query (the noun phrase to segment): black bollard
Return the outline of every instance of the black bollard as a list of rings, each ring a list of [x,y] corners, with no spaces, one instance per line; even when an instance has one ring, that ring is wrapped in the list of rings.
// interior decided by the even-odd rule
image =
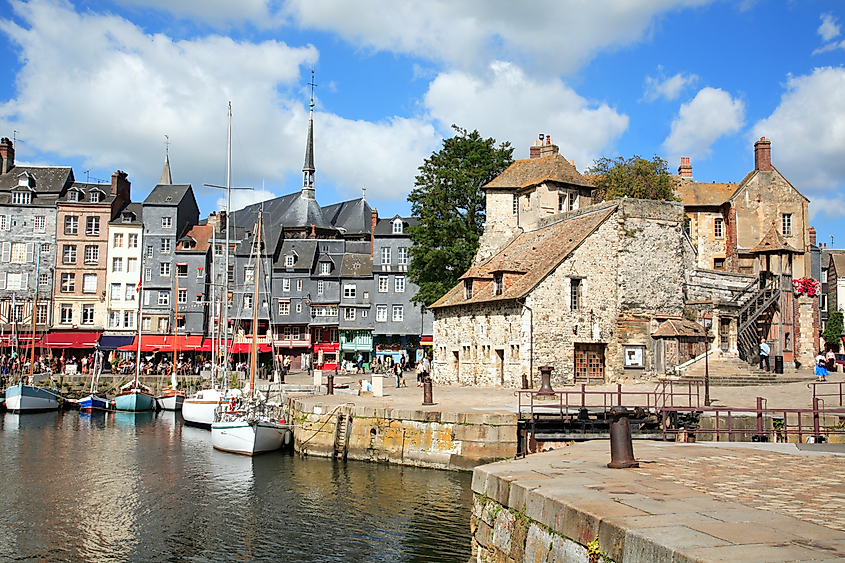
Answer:
[[[611,462],[606,465],[610,468],[635,468],[640,466],[634,457],[630,424],[628,410],[623,406],[617,406],[612,408],[608,413],[611,418],[610,430]]]
[[[522,373],[522,389],[525,390],[529,389],[528,382],[528,377],[526,373]]]
[[[426,376],[424,380],[423,385],[423,405],[433,405],[432,382],[430,376]]]
[[[551,373],[554,368],[553,366],[540,366],[539,370],[541,374],[541,386],[539,390],[538,389],[538,394],[543,395],[554,395],[554,391],[551,386],[550,381]]]
[[[334,387],[334,376],[330,371],[327,376],[327,395],[333,395]]]

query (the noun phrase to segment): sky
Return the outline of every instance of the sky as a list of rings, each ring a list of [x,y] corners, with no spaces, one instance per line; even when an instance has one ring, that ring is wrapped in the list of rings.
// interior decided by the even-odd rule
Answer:
[[[0,0],[0,135],[16,139],[16,161],[23,164],[72,166],[77,180],[107,181],[117,168],[128,173],[135,201],[142,201],[159,180],[167,149],[175,183],[192,183],[203,217],[226,206],[222,191],[202,184],[225,185],[227,104],[233,105],[233,186],[253,188],[234,192],[232,209],[301,189],[313,70],[316,186],[318,200],[323,206],[364,195],[383,217],[410,214],[409,195],[419,166],[453,134],[452,123],[514,146],[514,158],[527,158],[529,147],[540,133],[550,136],[581,173],[599,157],[662,156],[676,172],[682,156],[689,157],[697,181],[738,182],[754,167],[753,142],[763,136],[772,140],[772,162],[810,202],[810,214],[820,242],[845,249],[845,2],[828,0],[535,0],[531,2],[444,0],[240,0],[236,2],[220,0]]]

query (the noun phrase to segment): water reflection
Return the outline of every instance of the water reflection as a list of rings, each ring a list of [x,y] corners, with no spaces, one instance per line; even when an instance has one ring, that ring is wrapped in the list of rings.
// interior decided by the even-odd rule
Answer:
[[[209,431],[185,426],[177,413],[64,413],[0,416],[0,477],[5,485],[0,501],[0,560],[65,561],[257,561],[348,562],[395,561],[465,562],[469,557],[469,475],[383,465],[301,458],[281,452],[249,459],[212,450]]]

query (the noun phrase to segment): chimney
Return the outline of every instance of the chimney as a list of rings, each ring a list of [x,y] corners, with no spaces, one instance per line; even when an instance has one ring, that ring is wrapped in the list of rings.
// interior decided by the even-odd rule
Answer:
[[[536,159],[540,157],[540,150],[541,148],[536,139],[530,149],[529,159]]]
[[[219,215],[218,224],[219,228],[218,232],[222,233],[226,229],[227,223],[227,214],[225,210],[220,210]]]
[[[814,227],[809,227],[808,229],[809,241],[811,245],[815,246],[817,243],[817,238],[816,231]]]
[[[130,196],[131,183],[127,180],[127,173],[118,169],[112,174],[111,181],[111,194],[117,196],[116,201],[120,201],[127,202],[131,201]]]
[[[545,146],[540,147],[539,154],[540,158],[559,154],[559,147],[553,144],[550,135],[545,135]]]
[[[309,236],[310,239],[316,239],[315,227],[312,223],[311,232]]]
[[[14,167],[14,156],[15,156],[13,143],[9,138],[3,137],[0,141],[0,175],[7,173]]]
[[[374,232],[377,224],[378,218],[378,213],[376,208],[373,208],[371,215],[371,257],[375,256],[374,255]]]
[[[681,163],[678,169],[678,173],[680,177],[685,178],[692,178],[692,168],[689,157],[681,157]]]
[[[774,170],[771,163],[771,142],[764,137],[760,137],[762,138],[754,144],[755,170],[766,171]]]

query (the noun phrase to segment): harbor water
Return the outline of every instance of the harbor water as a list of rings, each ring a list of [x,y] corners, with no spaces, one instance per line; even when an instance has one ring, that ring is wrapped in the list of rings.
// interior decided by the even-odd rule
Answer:
[[[280,452],[251,458],[213,451],[209,431],[183,425],[178,413],[56,413],[0,416],[0,559],[4,561],[52,561],[131,562],[172,561],[210,562],[229,561],[342,562],[465,562],[470,558],[469,521],[471,498],[469,474],[375,464],[311,459]]]

